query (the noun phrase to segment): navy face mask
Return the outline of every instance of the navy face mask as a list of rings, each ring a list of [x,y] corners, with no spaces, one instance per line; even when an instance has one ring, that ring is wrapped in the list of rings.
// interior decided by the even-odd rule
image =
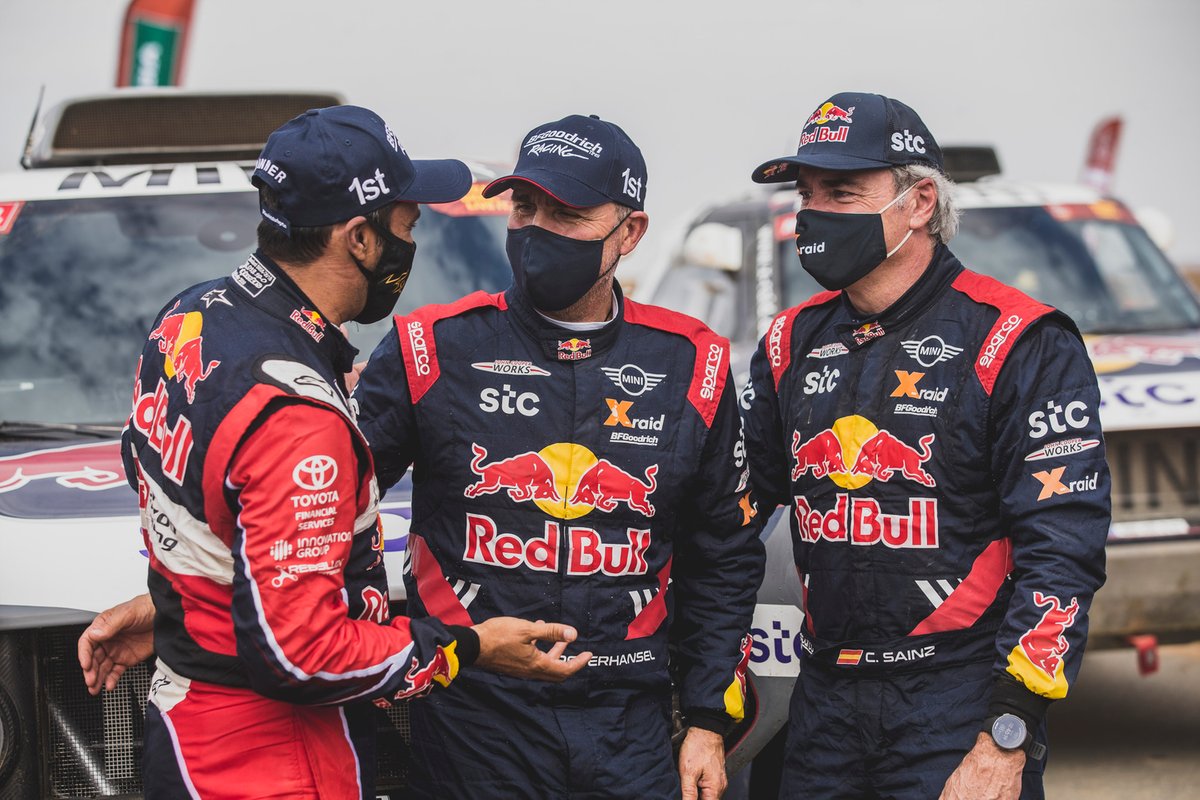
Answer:
[[[532,224],[507,231],[506,250],[514,273],[515,285],[529,297],[534,307],[543,312],[556,312],[570,307],[583,298],[601,276],[604,244],[620,227],[625,220],[621,220],[608,234],[598,240],[579,240],[557,234]],[[609,269],[616,267],[616,260]]]
[[[383,247],[378,263],[373,271],[369,271],[356,258],[354,262],[367,280],[367,298],[363,309],[352,321],[368,324],[384,319],[392,312],[406,283],[413,264],[416,247],[415,243],[404,240],[368,219],[368,223],[383,240]]]
[[[812,210],[799,210],[796,219],[796,244],[802,267],[826,290],[842,290],[863,278],[901,248],[912,234],[912,230],[889,252],[886,247],[882,214],[913,188],[915,182],[876,213],[842,213]]]

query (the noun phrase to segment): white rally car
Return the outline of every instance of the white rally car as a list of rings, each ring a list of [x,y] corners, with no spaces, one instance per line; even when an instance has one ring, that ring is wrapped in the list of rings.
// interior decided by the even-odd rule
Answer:
[[[231,272],[254,247],[259,211],[249,176],[265,138],[277,125],[308,108],[341,102],[336,95],[198,95],[164,92],[129,92],[72,102],[49,112],[33,136],[24,171],[0,174],[0,482],[0,740],[0,799],[138,795],[142,726],[150,673],[144,666],[125,675],[117,690],[92,699],[86,692],[75,654],[76,639],[96,612],[145,590],[147,563],[136,515],[136,497],[124,478],[117,439],[130,411],[134,366],[155,316],[167,298],[193,283]],[[416,264],[396,312],[435,302],[447,302],[478,289],[500,291],[513,278],[504,247],[508,200],[482,198],[480,189],[500,173],[474,163],[475,187],[464,199],[423,212]],[[794,671],[789,655],[794,627],[775,629],[755,643],[756,653],[781,652],[775,664],[760,663],[750,678],[747,720],[728,737],[731,772],[745,764],[782,727]],[[402,795],[408,762],[406,710],[401,707],[380,713],[379,790],[382,797]],[[403,603],[402,560],[407,539],[411,482],[406,478],[390,491],[381,505],[392,602]],[[391,326],[389,320],[369,326],[350,325],[351,338],[365,357]],[[781,605],[765,611],[784,621],[795,607]]]

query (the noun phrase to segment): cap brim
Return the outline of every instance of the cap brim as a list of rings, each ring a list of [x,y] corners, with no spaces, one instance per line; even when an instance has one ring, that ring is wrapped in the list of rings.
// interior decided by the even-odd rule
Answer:
[[[781,157],[763,163],[752,172],[752,181],[759,183],[777,183],[797,180],[799,165],[835,171],[850,171],[885,168],[893,166],[891,162],[833,153],[815,153],[810,155],[798,155]]]
[[[473,180],[470,168],[463,162],[452,159],[413,160],[414,178],[395,200],[422,203],[446,203],[458,200],[465,196],[471,188]]]
[[[550,170],[530,169],[499,178],[488,184],[482,192],[483,197],[489,198],[511,188],[513,183],[526,183],[544,191],[558,201],[570,207],[582,208],[596,206],[611,202],[610,198],[575,179]]]

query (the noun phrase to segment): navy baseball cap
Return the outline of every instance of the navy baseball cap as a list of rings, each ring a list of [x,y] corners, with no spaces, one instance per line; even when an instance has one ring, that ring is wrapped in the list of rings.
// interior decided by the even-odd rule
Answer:
[[[292,227],[317,227],[343,222],[395,202],[440,203],[461,199],[469,190],[473,180],[468,166],[457,160],[411,160],[390,128],[375,112],[356,106],[335,106],[307,111],[273,131],[259,157],[252,179],[254,185],[271,187],[278,200],[278,209],[259,208],[263,217],[289,233]]]
[[[899,101],[876,94],[845,92],[832,96],[811,114],[803,127],[796,155],[771,159],[752,172],[752,179],[759,183],[772,183],[796,180],[799,165],[838,171],[874,169],[914,163],[920,163],[943,170],[942,152],[934,137],[914,110]]]
[[[611,201],[640,211],[644,209],[647,176],[645,162],[640,150],[619,126],[592,116],[571,115],[560,120],[533,128],[525,138],[513,173],[493,181],[483,190],[483,197],[491,197],[513,187],[513,183],[519,181],[535,185],[569,207],[597,206]]]

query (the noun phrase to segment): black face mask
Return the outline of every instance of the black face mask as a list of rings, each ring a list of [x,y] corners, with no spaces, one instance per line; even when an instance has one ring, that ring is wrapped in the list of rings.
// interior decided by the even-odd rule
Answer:
[[[413,264],[416,247],[415,243],[404,240],[369,219],[368,223],[383,240],[383,250],[373,271],[369,271],[355,258],[356,265],[367,281],[367,298],[363,308],[353,321],[365,324],[376,322],[391,314],[406,283]]]
[[[599,240],[579,240],[557,234],[531,224],[520,228],[508,230],[506,249],[514,274],[516,286],[529,297],[535,308],[546,313],[561,311],[573,305],[583,298],[601,276],[604,244],[622,224],[622,220],[607,234]],[[615,261],[605,272],[616,268]]]
[[[887,251],[882,214],[910,190],[911,185],[876,213],[840,213],[802,209],[796,215],[796,244],[802,267],[822,286],[828,290],[840,290],[852,285],[872,271],[904,245],[912,233],[911,229],[896,247]]]

